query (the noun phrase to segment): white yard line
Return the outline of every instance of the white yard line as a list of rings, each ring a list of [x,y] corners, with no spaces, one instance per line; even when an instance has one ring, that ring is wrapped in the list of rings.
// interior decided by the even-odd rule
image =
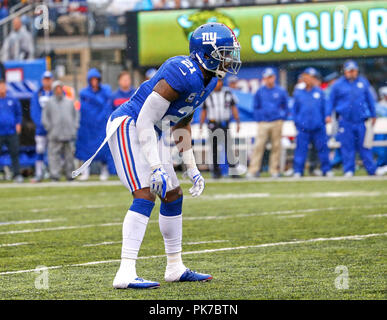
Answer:
[[[370,218],[374,218],[387,217],[387,213],[383,214],[366,215],[365,217]]]
[[[303,182],[323,182],[328,181],[343,182],[364,181],[374,181],[387,180],[387,176],[378,177],[376,176],[360,176],[348,178],[340,176],[338,177],[305,177],[298,179],[290,177],[283,177],[275,179],[271,178],[265,178],[247,179],[243,178],[239,179],[232,179],[228,178],[220,179],[215,179],[207,178],[206,183],[216,184],[223,183],[257,183],[264,182],[262,183],[271,182],[275,183],[290,182],[294,182],[298,183]],[[0,188],[8,189],[13,188],[48,188],[63,187],[61,188],[70,187],[93,187],[122,186],[122,182],[116,180],[102,182],[100,181],[92,181],[82,182],[78,181],[68,182],[45,182],[37,184],[27,183],[22,184],[8,183],[0,183]],[[180,179],[181,184],[182,183],[190,184],[190,181],[185,179]]]
[[[294,193],[284,194],[255,193],[233,193],[225,194],[203,195],[198,198],[194,198],[186,197],[183,201],[195,199],[196,201],[200,200],[204,201],[211,200],[219,200],[236,199],[259,198],[292,198],[290,199],[299,198],[335,198],[358,197],[374,197],[378,196],[387,195],[387,192],[371,191],[346,191],[342,192],[330,192],[308,193],[300,193],[292,194]]]
[[[121,241],[112,241],[108,242],[104,242],[92,244],[86,244],[82,246],[84,247],[88,247],[101,246],[105,245],[120,244],[123,242]]]
[[[335,198],[358,197],[373,197],[387,195],[387,192],[371,191],[345,191],[341,192],[331,192],[309,193],[298,193],[294,194],[290,193],[286,194],[255,193],[235,193],[223,194],[203,195],[199,198],[185,197],[183,201],[189,201],[193,200],[197,201],[220,200],[258,198],[285,198],[283,199],[292,198]],[[94,209],[117,207],[124,206],[120,203],[116,203],[112,204],[103,204],[87,205],[71,206],[64,208],[67,210]],[[59,210],[53,206],[49,208],[40,208],[28,209],[21,211],[15,211],[18,212],[31,212],[36,213]],[[0,210],[0,213],[14,213],[14,210]],[[47,199],[52,199],[51,197],[47,197]]]
[[[203,244],[214,243],[218,243],[229,242],[229,240],[213,240],[209,241],[205,241],[189,242],[184,243],[182,244],[189,245],[194,245]]]
[[[19,243],[4,244],[0,244],[0,247],[10,247],[17,246],[26,245],[30,243],[28,242],[21,242]]]
[[[223,219],[244,218],[260,216],[289,214],[304,213],[320,212],[325,211],[331,211],[347,209],[356,208],[371,208],[379,206],[384,206],[386,205],[369,205],[359,206],[339,207],[317,208],[295,210],[291,210],[273,211],[256,213],[236,214],[213,216],[199,216],[187,217],[183,215],[183,220],[187,221],[206,220],[219,220]],[[62,226],[46,228],[6,231],[0,232],[0,235],[10,234],[33,233],[37,232],[54,231],[67,230],[88,228],[97,227],[118,226],[122,225],[122,222],[110,222],[112,223],[94,224],[83,225],[67,226]],[[158,220],[150,220],[149,223],[158,223]]]
[[[100,227],[111,226],[122,225],[122,222],[111,222],[113,223],[95,224],[87,225],[67,226],[62,226],[46,228],[34,229],[18,230],[14,230],[2,232],[0,232],[0,235],[10,234],[31,233],[47,231],[55,231],[64,230],[79,229],[95,227]]]
[[[355,240],[360,240],[368,238],[375,237],[387,236],[387,232],[383,233],[375,233],[363,235],[352,235],[336,237],[325,238],[324,237],[304,240],[297,240],[284,242],[268,243],[253,245],[212,249],[193,251],[182,252],[183,255],[193,255],[207,253],[248,249],[281,246],[312,243],[319,242],[332,241]],[[110,260],[97,261],[82,263],[48,267],[43,269],[47,270],[52,269],[57,269],[67,267],[72,267],[87,266],[103,264],[116,263],[120,262],[119,258],[118,259]],[[21,270],[0,272],[0,275],[4,275],[24,273],[35,272],[38,270],[36,269],[29,269],[27,270]],[[161,258],[166,256],[164,255],[156,255],[152,256],[139,257],[138,259],[144,259]]]
[[[91,247],[100,246],[117,244],[121,244],[123,242],[121,241],[107,241],[109,242],[105,242],[90,244],[86,244],[82,246],[84,247]],[[194,245],[201,244],[214,243],[218,243],[227,242],[230,240],[214,240],[210,241],[206,241],[192,242],[188,242],[182,244],[184,245]]]
[[[121,207],[124,205],[120,203],[116,203],[114,204],[109,204],[89,205],[83,205],[66,207],[65,206],[65,210],[71,210],[90,209],[97,209],[106,208],[117,207]],[[48,208],[42,208],[26,209],[20,210],[14,211],[16,210],[0,210],[0,214],[3,213],[28,212],[37,213],[53,211],[58,211],[58,208],[54,207],[50,207]]]
[[[30,220],[12,221],[0,222],[0,226],[12,225],[25,224],[43,223],[46,223],[58,221],[62,221],[66,220],[65,218],[61,218],[59,219],[46,219],[34,220]]]
[[[305,214],[298,214],[296,215],[291,215],[279,216],[276,218],[282,219],[297,218],[301,218],[305,217]]]

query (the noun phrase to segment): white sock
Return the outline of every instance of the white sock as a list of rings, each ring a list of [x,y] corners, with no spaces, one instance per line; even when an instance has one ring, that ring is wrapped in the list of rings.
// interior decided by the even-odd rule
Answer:
[[[121,261],[120,267],[118,273],[122,273],[122,274],[125,278],[129,278],[132,279],[137,278],[136,267],[136,260],[134,259],[122,258]]]
[[[165,275],[165,281],[175,281],[179,279],[186,269],[182,261],[181,255],[182,247],[182,215],[174,216],[165,216],[161,214],[159,216],[159,227],[164,239],[165,249],[167,256],[167,265]]]
[[[113,284],[116,288],[119,287],[126,287],[133,279],[137,278],[136,267],[136,262],[138,254],[142,241],[144,237],[147,225],[149,218],[139,213],[129,210],[128,210],[123,223],[123,228],[122,233],[123,239],[122,244],[121,263],[115,279]]]
[[[121,258],[133,259],[136,260],[138,255],[139,250],[144,237],[147,225],[149,218],[142,214],[129,210],[128,211],[124,219],[123,226],[122,234],[123,238]]]

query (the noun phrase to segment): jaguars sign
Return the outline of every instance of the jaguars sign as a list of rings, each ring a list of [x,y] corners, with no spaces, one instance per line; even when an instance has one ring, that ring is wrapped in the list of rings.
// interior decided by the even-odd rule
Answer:
[[[380,56],[387,55],[387,1],[352,1],[350,2],[339,2],[304,4],[255,6],[220,8],[213,10],[181,10],[141,12],[137,13],[135,26],[138,30],[135,34],[137,47],[135,57],[139,65],[146,66],[159,65],[168,58],[175,55],[188,54],[188,40],[192,32],[200,25],[207,22],[222,22],[233,30],[241,44],[242,62],[255,62],[295,60],[374,56]]]

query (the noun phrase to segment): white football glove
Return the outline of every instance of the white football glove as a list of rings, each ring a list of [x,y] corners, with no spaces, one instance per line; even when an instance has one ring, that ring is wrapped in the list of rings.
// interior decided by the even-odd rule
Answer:
[[[205,181],[197,167],[193,167],[195,168],[189,168],[185,173],[186,176],[188,176],[193,185],[189,190],[190,194],[194,197],[196,197],[200,196],[203,191],[205,187]]]
[[[160,167],[154,169],[151,174],[150,179],[150,192],[154,194],[158,195],[162,198],[165,198],[168,189],[172,189],[172,183],[170,178],[166,171],[160,166]]]

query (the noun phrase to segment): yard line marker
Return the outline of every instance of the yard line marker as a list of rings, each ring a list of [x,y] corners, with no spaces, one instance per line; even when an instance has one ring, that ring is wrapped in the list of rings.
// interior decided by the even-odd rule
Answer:
[[[25,224],[43,223],[53,222],[58,221],[62,221],[66,220],[65,218],[62,218],[58,219],[49,219],[31,220],[13,221],[0,222],[0,226],[10,225]]]
[[[11,247],[15,246],[26,245],[30,243],[28,242],[21,242],[19,243],[4,244],[0,244],[0,247]]]
[[[353,235],[334,237],[326,238],[322,237],[318,238],[302,240],[297,240],[284,242],[268,243],[253,245],[212,249],[201,250],[197,251],[192,251],[182,252],[183,255],[193,255],[197,254],[218,252],[238,250],[255,248],[259,248],[281,246],[310,243],[330,241],[355,240],[360,240],[368,238],[373,237],[387,236],[387,232],[383,233],[375,233],[363,235]],[[67,267],[90,266],[94,265],[114,263],[118,263],[122,260],[118,259],[110,260],[95,261],[83,263],[55,266],[48,267],[43,269],[57,269]],[[12,274],[27,273],[36,271],[38,269],[30,269],[26,270],[9,271],[1,272],[0,271],[0,275],[7,275]],[[148,259],[159,258],[165,257],[167,255],[155,255],[151,256],[138,257],[138,259],[144,260]]]

